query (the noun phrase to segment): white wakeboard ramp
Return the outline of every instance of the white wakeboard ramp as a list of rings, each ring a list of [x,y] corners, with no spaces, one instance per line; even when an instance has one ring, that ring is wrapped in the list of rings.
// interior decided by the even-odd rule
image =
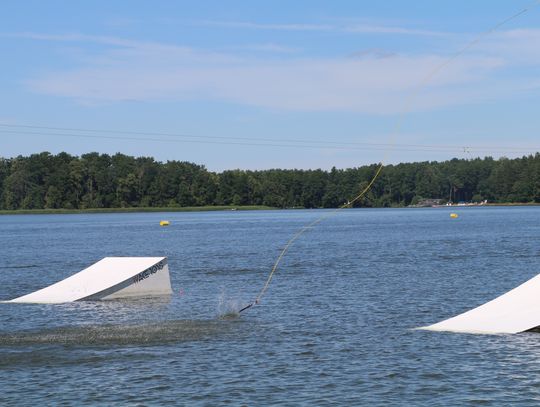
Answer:
[[[538,275],[506,293],[474,309],[432,325],[419,328],[427,330],[487,334],[501,334],[505,333],[514,334],[540,327],[540,273]]]
[[[106,257],[87,268],[61,281],[29,294],[7,301],[11,303],[61,303],[88,300],[102,300],[167,295],[172,293],[168,266],[166,257]]]

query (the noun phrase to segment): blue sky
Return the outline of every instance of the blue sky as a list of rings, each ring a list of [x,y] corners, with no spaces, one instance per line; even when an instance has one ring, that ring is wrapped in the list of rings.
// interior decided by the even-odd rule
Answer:
[[[156,2],[130,1],[101,2],[37,1],[3,2],[0,17],[0,89],[0,156],[8,157],[44,151],[78,154],[93,151],[151,156],[159,160],[184,160],[203,164],[211,170],[285,168],[346,168],[370,163],[436,160],[489,155],[513,157],[540,150],[538,105],[540,101],[540,7],[531,1],[341,1],[160,1]],[[499,28],[435,73],[435,69],[483,32],[527,7],[531,9]]]

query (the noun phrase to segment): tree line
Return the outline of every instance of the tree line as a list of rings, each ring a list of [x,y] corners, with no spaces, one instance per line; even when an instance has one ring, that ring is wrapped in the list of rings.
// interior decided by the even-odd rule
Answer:
[[[23,209],[67,209],[145,207],[174,207],[224,205],[263,205],[282,208],[331,208],[339,206],[356,195],[367,186],[378,168],[378,164],[346,169],[317,170],[275,169],[258,171],[242,170],[229,170],[218,173],[207,170],[204,166],[182,161],[159,162],[150,157],[133,157],[118,153],[114,155],[91,153],[75,156],[63,152],[56,155],[45,152],[14,158],[0,158],[0,209],[8,210]],[[454,159],[442,162],[417,162],[386,166],[369,191],[355,206],[374,207],[407,206],[428,198],[458,201],[487,201],[497,203],[540,203],[540,153],[515,159],[500,158]]]

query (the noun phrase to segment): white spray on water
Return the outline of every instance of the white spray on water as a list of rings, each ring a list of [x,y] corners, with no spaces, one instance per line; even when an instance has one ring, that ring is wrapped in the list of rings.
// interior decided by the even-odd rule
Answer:
[[[235,298],[228,296],[225,289],[223,287],[218,298],[217,312],[218,317],[222,319],[231,319],[239,317],[239,311],[242,306],[239,300]]]

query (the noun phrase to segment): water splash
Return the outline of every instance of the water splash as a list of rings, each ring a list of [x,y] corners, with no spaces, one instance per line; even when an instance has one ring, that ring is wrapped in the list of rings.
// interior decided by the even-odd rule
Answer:
[[[238,299],[229,297],[223,288],[218,298],[217,313],[217,317],[220,319],[237,319],[240,315],[239,311],[242,307],[242,305]]]

